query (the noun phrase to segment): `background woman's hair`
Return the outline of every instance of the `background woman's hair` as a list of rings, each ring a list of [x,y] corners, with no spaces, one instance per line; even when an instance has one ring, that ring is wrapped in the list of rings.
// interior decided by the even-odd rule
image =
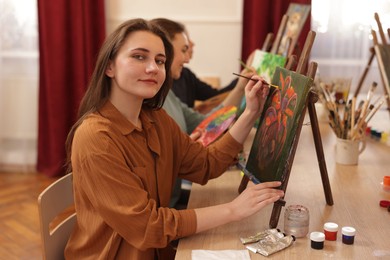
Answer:
[[[154,18],[156,19],[152,19],[151,22],[156,24],[160,26],[163,30],[165,30],[171,40],[173,40],[176,34],[185,32],[185,26],[182,24],[178,22],[174,21],[164,18]]]

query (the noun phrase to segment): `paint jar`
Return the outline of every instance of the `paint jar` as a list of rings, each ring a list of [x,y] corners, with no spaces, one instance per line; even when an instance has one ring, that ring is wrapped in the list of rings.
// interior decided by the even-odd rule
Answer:
[[[310,236],[311,244],[311,248],[319,250],[319,249],[323,249],[324,246],[325,234],[321,232],[311,232]]]
[[[345,245],[346,244],[350,245],[354,243],[354,238],[356,233],[356,229],[352,227],[343,227],[342,230],[342,241]]]
[[[381,143],[387,144],[388,138],[388,133],[386,132],[382,132],[381,137],[381,141],[380,139]]]
[[[309,228],[309,210],[305,207],[301,205],[291,205],[286,208],[284,216],[284,233],[288,235],[292,235],[298,238],[306,236],[308,232]]]
[[[326,240],[333,241],[337,240],[338,224],[332,222],[328,222],[324,224],[324,228],[325,238]]]

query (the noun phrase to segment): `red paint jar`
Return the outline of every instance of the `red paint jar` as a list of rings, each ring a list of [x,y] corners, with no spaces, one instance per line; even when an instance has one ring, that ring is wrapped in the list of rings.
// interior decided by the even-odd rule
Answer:
[[[330,241],[334,241],[337,240],[338,224],[330,222],[328,222],[324,224],[324,229],[325,239]]]

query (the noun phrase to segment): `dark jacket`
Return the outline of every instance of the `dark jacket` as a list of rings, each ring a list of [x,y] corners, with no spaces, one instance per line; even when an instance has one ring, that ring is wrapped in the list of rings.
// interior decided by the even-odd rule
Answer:
[[[212,86],[204,82],[197,78],[195,74],[188,68],[184,67],[182,71],[181,76],[179,79],[173,81],[172,90],[181,101],[186,104],[190,107],[194,107],[195,100],[203,101],[222,93],[228,91],[232,90],[235,86],[237,82],[237,79],[235,79],[225,87],[218,89],[213,88]]]

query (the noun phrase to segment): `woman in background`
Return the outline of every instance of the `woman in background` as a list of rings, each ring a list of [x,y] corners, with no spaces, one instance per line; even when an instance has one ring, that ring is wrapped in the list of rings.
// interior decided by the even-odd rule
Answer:
[[[249,81],[245,89],[247,104],[246,109],[227,134],[207,148],[194,141],[180,129],[170,116],[161,108],[171,83],[170,69],[173,56],[172,46],[164,33],[154,24],[142,19],[133,19],[122,24],[108,37],[102,46],[92,78],[79,110],[79,119],[71,129],[66,143],[68,158],[69,171],[73,171],[73,183],[77,221],[65,251],[65,258],[70,259],[164,259],[163,249],[173,240],[246,218],[283,196],[283,191],[276,189],[281,182],[263,183],[249,187],[231,202],[199,209],[176,210],[168,207],[173,185],[178,176],[196,183],[205,184],[210,179],[220,176],[234,160],[255,121],[261,113],[269,88],[258,81]],[[256,75],[252,79],[260,79]]]
[[[216,88],[198,78],[194,72],[188,67],[184,66],[181,73],[179,78],[174,80],[173,83],[172,89],[175,94],[179,99],[190,107],[194,107],[196,101],[204,101],[210,98],[228,91],[232,90],[237,84],[239,78],[236,78],[229,83],[228,85]],[[193,50],[195,43],[191,39],[189,35],[188,30],[185,30],[185,34],[188,40],[188,48],[187,52],[189,62],[192,58],[193,54]]]
[[[191,53],[190,44],[187,36],[184,25],[178,22],[164,18],[156,18],[150,21],[155,23],[159,26],[166,32],[170,39],[174,49],[174,58],[171,67],[171,75],[174,80],[173,85],[174,86],[176,80],[180,78],[185,64],[189,62]],[[189,107],[178,98],[172,90],[169,90],[163,106],[166,111],[176,122],[185,133],[191,134],[194,130],[207,116],[196,111]],[[224,106],[232,105],[238,107],[240,106],[244,93],[245,86],[248,80],[244,78],[240,78],[237,82],[235,89],[233,89],[221,104],[215,108],[210,113]],[[175,207],[179,209],[186,208],[189,192],[182,189],[182,181],[179,177],[176,182],[172,195],[170,206]],[[245,76],[250,77],[255,74],[255,70],[251,71],[246,69],[241,72]],[[194,140],[200,136],[196,133],[190,136]]]

